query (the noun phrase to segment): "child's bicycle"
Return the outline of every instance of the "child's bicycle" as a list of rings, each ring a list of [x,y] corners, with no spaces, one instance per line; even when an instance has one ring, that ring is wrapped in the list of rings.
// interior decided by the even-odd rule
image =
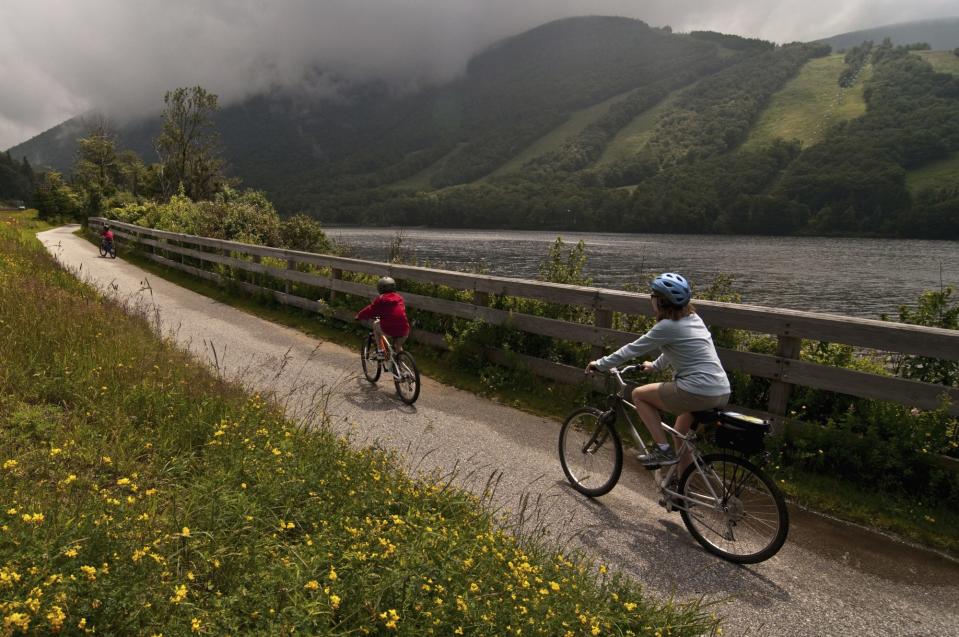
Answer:
[[[116,244],[115,240],[111,241],[102,238],[100,242],[99,249],[100,257],[105,257],[116,258]]]
[[[762,420],[730,411],[718,410],[694,412],[695,422],[686,436],[663,422],[664,429],[683,441],[678,456],[690,451],[693,460],[680,476],[677,464],[661,468],[652,466],[661,496],[660,504],[668,511],[679,511],[687,529],[706,550],[722,558],[737,563],[758,563],[775,555],[785,542],[789,527],[788,513],[782,493],[764,472],[743,456],[763,451],[763,437],[769,432],[769,425]],[[559,436],[559,453],[563,471],[574,489],[590,497],[604,495],[614,487],[621,474],[623,463],[623,444],[615,423],[621,419],[640,453],[647,453],[629,412],[636,414],[635,406],[624,397],[628,386],[621,376],[641,366],[633,365],[620,370],[612,369],[608,372],[615,383],[607,398],[605,412],[589,406],[577,409],[566,418]],[[701,455],[696,444],[700,425],[715,436],[714,443],[726,451]]]
[[[364,375],[369,382],[376,383],[380,377],[381,372],[385,369],[392,375],[397,395],[404,403],[412,405],[418,398],[420,391],[420,375],[414,359],[407,351],[395,352],[389,339],[379,328],[380,318],[375,318],[373,324],[373,328],[364,342],[361,354],[361,359]]]

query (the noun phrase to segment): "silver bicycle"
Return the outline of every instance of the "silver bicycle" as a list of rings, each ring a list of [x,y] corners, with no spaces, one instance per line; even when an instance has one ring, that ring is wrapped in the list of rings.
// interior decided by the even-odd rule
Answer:
[[[692,461],[680,475],[679,464],[663,467],[651,467],[661,496],[660,503],[668,511],[679,511],[687,530],[708,551],[724,559],[738,563],[756,563],[769,559],[781,549],[788,533],[789,519],[783,495],[771,478],[745,457],[763,451],[763,439],[770,429],[766,421],[730,411],[716,410],[694,413],[694,424],[685,436],[663,422],[664,429],[683,442],[676,455],[690,453]],[[616,423],[623,422],[625,430],[641,454],[647,453],[647,447],[633,423],[639,416],[626,391],[629,386],[622,376],[640,367],[634,365],[609,371],[612,388],[607,396],[605,410],[588,407],[577,409],[566,418],[560,432],[559,451],[563,471],[574,489],[589,497],[598,497],[611,491],[621,476],[623,464],[623,443]],[[708,433],[723,452],[702,455],[697,447],[697,440]]]

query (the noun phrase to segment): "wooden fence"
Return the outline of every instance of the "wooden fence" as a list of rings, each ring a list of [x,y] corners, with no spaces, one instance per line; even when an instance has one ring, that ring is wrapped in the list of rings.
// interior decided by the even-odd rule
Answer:
[[[439,314],[482,321],[545,336],[592,345],[597,353],[635,339],[638,335],[611,329],[613,312],[651,316],[649,295],[609,289],[584,287],[377,262],[267,247],[163,231],[109,220],[117,237],[141,246],[146,257],[164,265],[219,283],[224,276],[214,270],[217,265],[266,275],[284,283],[280,290],[235,280],[234,284],[252,293],[267,293],[283,304],[330,315],[347,321],[352,320],[352,312],[289,293],[291,281],[329,290],[331,295],[342,293],[368,298],[375,296],[375,287],[342,279],[343,271],[442,285],[472,292],[472,304],[403,292],[407,306]],[[954,361],[959,360],[959,331],[832,315],[708,301],[696,301],[697,308],[707,325],[741,329],[775,336],[779,343],[775,356],[719,348],[724,368],[771,380],[767,412],[757,412],[780,424],[786,421],[786,408],[792,387],[802,386],[865,398],[888,401],[927,410],[939,408],[946,400],[948,413],[959,416],[959,388],[822,365],[798,359],[802,339],[840,343],[879,351]],[[489,295],[509,295],[593,309],[594,325],[589,325],[489,308]],[[487,350],[493,362],[523,366],[538,375],[565,383],[584,382],[581,368],[499,350]],[[412,338],[442,349],[447,346],[443,335],[414,330]],[[88,220],[96,229],[108,220],[97,217]],[[277,260],[283,267],[262,262],[263,257]],[[306,266],[324,269],[328,274],[310,270]]]

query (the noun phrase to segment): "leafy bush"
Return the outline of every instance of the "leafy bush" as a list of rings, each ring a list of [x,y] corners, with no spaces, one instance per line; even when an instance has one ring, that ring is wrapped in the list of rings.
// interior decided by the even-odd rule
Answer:
[[[236,191],[228,187],[215,195],[212,200],[195,202],[181,192],[165,203],[150,201],[128,203],[112,209],[108,216],[124,222],[169,231],[254,244],[291,248],[298,250],[328,252],[332,247],[317,221],[304,215],[298,215],[282,221],[272,204],[262,192],[253,190]]]

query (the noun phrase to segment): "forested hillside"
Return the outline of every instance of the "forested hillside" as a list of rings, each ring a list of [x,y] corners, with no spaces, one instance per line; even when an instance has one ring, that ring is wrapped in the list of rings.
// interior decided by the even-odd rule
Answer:
[[[959,79],[930,67],[950,69],[943,55],[869,42],[836,57],[825,44],[782,44],[710,32],[676,34],[632,19],[594,17],[560,20],[507,39],[476,56],[458,81],[405,94],[384,83],[344,84],[335,100],[287,92],[257,97],[221,110],[216,118],[229,171],[248,186],[263,189],[283,213],[305,212],[328,222],[660,232],[801,233],[959,237],[959,193],[950,172],[959,149]],[[75,119],[14,149],[13,154],[65,169],[74,156],[70,146],[84,122]],[[150,158],[158,124],[150,119],[118,130],[118,144]]]
[[[21,161],[16,160],[7,153],[0,153],[0,208],[7,204],[23,204],[31,202],[35,185],[35,175],[29,161],[25,158]]]

